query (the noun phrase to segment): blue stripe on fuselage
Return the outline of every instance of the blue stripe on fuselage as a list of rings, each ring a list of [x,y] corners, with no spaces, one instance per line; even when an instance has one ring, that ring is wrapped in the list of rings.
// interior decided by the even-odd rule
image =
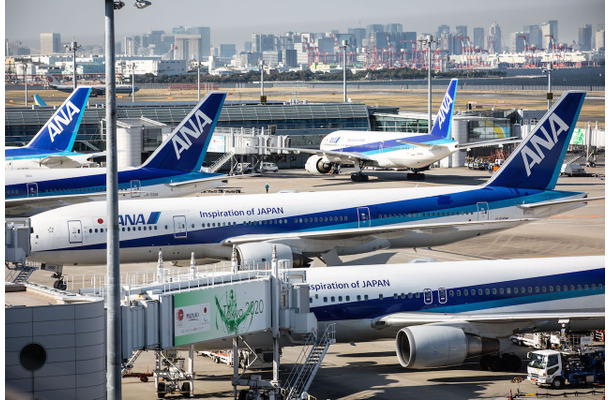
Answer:
[[[271,234],[358,228],[358,208],[365,207],[369,209],[371,226],[378,227],[404,223],[409,224],[443,222],[441,218],[464,213],[473,214],[471,219],[476,221],[477,203],[486,202],[490,211],[506,207],[536,202],[561,199],[579,194],[575,192],[549,191],[495,187],[480,187],[480,188],[450,194],[372,204],[315,213],[299,214],[251,222],[253,217],[242,217],[243,221],[232,219],[237,224],[228,226],[216,226],[219,221],[201,216],[195,220],[187,220],[188,231],[186,237],[174,238],[173,226],[161,227],[165,232],[134,239],[121,240],[121,248],[131,248],[153,246],[207,244],[217,244],[228,238],[251,234]],[[65,249],[105,249],[105,240],[100,243],[86,246],[70,247]],[[202,201],[201,211],[205,211],[205,201]],[[207,223],[216,225],[208,227]],[[66,250],[63,248],[56,251]]]
[[[454,141],[449,139],[440,139],[431,135],[421,135],[419,136],[409,137],[371,142],[340,148],[332,149],[333,151],[342,152],[360,153],[368,155],[375,154],[382,152],[387,152],[408,149],[416,147],[415,145],[403,143],[405,141],[430,145],[442,145],[454,143]]]
[[[354,319],[370,319],[401,312],[425,312],[450,313],[473,312],[502,307],[604,294],[605,268],[601,268],[592,270],[498,282],[487,284],[457,287],[445,287],[447,302],[439,305],[437,288],[433,288],[432,304],[424,304],[423,286],[417,294],[413,293],[410,299],[408,293],[404,293],[405,298],[400,297],[403,293],[397,293],[398,299],[392,296],[379,299],[378,295],[371,294],[369,300],[318,306],[312,306],[311,310],[316,316],[319,321],[324,321]],[[322,291],[318,292],[319,298],[342,295],[339,291],[335,291],[331,294]],[[379,294],[384,291],[387,297],[388,288],[379,288]],[[362,289],[361,297],[371,290]],[[349,296],[355,296],[354,291],[350,290]],[[456,296],[458,289],[463,295]],[[588,285],[589,289],[585,290],[583,285]],[[514,288],[518,288],[518,293],[514,293]],[[465,289],[469,294],[463,296]],[[590,285],[597,285],[594,290]],[[553,293],[548,289],[553,286]],[[560,291],[555,290],[560,285]],[[543,293],[543,287],[548,288]],[[453,290],[453,296],[448,292]],[[582,289],[577,289],[580,284]],[[509,288],[511,293],[506,292]],[[475,295],[471,294],[474,289]]]
[[[139,181],[142,189],[147,186],[166,183],[176,183],[222,175],[220,174],[193,172],[182,172],[174,170],[169,170],[146,168],[139,168],[139,169],[120,171],[118,174],[118,180],[119,190],[125,190],[130,189],[132,181]],[[91,192],[92,193],[105,191],[106,183],[106,173],[94,174],[96,175],[77,176],[68,178],[42,181],[31,183],[36,183],[38,188],[38,193],[37,197],[54,196],[65,194],[78,194]],[[27,198],[27,184],[18,184],[5,186],[5,191],[6,199]]]

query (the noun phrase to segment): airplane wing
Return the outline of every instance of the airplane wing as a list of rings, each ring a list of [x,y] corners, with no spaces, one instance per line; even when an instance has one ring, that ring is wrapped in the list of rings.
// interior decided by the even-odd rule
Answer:
[[[68,168],[78,167],[82,166],[82,163],[68,156],[60,155],[52,155],[40,159],[38,162],[41,166],[45,166],[49,168],[57,168],[55,167]]]
[[[605,312],[600,311],[598,312],[524,312],[502,313],[451,313],[447,314],[427,312],[402,312],[391,314],[378,318],[372,322],[372,326],[381,329],[388,327],[403,327],[415,325],[430,324],[447,325],[469,323],[490,323],[502,324],[508,322],[554,321],[566,319],[573,320],[597,320],[605,318]]]
[[[173,182],[168,184],[168,186],[173,187],[178,187],[191,185],[200,183],[204,183],[218,181],[223,181],[223,183],[227,183],[229,178],[232,178],[227,175],[223,174],[217,174],[219,175],[199,179],[180,182]]]
[[[503,229],[507,226],[520,224],[526,222],[537,220],[537,218],[523,218],[525,219],[493,220],[475,221],[451,223],[435,223],[384,226],[378,227],[369,227],[338,230],[311,231],[293,232],[273,234],[251,235],[246,235],[228,238],[223,241],[223,245],[237,245],[246,243],[270,241],[276,241],[284,239],[302,239],[323,240],[332,239],[337,240],[344,239],[363,238],[370,237],[386,239],[403,236],[409,233],[417,234],[422,232],[435,233],[457,230],[470,227],[488,225],[499,225],[497,229]]]
[[[462,144],[458,144],[458,149],[467,149],[479,147],[483,147],[493,145],[509,144],[518,143],[523,139],[514,137],[512,138],[508,138],[477,142],[466,143]]]
[[[535,203],[518,205],[516,206],[522,209],[535,209],[543,207],[548,207],[558,205],[568,204],[575,203],[580,203],[592,201],[603,200],[605,199],[605,196],[599,196],[597,197],[590,197],[592,198],[585,197],[576,199],[560,200]]]

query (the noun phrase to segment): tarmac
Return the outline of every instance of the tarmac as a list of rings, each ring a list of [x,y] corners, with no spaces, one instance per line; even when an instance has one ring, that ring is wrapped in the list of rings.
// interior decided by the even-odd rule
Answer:
[[[525,353],[529,350],[515,345],[512,350],[523,359],[521,371],[512,373],[482,371],[476,361],[457,367],[417,371],[403,369],[399,364],[394,351],[394,339],[369,343],[345,344],[332,345],[309,391],[316,399],[437,399],[441,400],[478,399],[507,399],[511,392],[514,397],[539,393],[539,397],[554,396],[578,397],[582,399],[603,399],[603,387],[556,390],[540,388],[526,381]],[[347,264],[403,263],[418,258],[431,258],[439,261],[541,257],[543,263],[545,257],[589,255],[605,254],[605,200],[592,202],[568,213],[537,221],[509,230],[434,248],[395,249],[341,258]],[[368,182],[353,183],[347,172],[337,176],[310,175],[302,170],[281,170],[277,173],[229,180],[228,185],[217,190],[199,194],[203,202],[205,196],[229,196],[237,194],[264,193],[267,183],[273,193],[281,190],[320,191],[458,184],[473,185],[484,183],[491,175],[486,171],[476,171],[465,168],[427,170],[425,181],[406,181],[406,171],[368,171],[371,178]],[[232,368],[223,364],[217,364],[207,357],[196,356],[194,398],[233,398]],[[603,196],[605,188],[604,164],[594,168],[585,168],[590,177],[560,177],[556,190],[586,191],[590,197]],[[148,382],[142,382],[137,378],[124,378],[122,390],[124,399],[152,399],[156,397],[152,376]],[[92,267],[64,267],[64,273],[78,279],[82,275],[105,274],[106,266]],[[144,352],[136,362],[133,371],[141,373],[151,372],[154,368],[154,352]],[[282,373],[287,375],[301,348],[284,348],[282,358]],[[36,271],[29,280],[51,286],[53,281],[48,271]],[[122,271],[154,270],[154,263],[142,264],[122,264]],[[185,262],[176,264],[175,269],[189,264]],[[270,371],[256,372],[266,377]],[[319,261],[314,266],[324,267]]]

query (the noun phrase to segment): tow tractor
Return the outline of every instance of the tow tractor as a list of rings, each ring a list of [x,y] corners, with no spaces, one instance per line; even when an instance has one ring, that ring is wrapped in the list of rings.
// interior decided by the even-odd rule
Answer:
[[[539,350],[527,354],[528,360],[528,375],[527,379],[537,385],[550,385],[554,388],[559,389],[567,384],[572,385],[580,385],[598,383],[603,382],[605,377],[604,365],[605,353],[604,349],[581,352],[562,352],[555,350]]]

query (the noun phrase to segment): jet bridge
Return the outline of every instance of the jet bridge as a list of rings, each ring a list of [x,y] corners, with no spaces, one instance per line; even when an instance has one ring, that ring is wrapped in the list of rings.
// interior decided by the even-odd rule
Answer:
[[[295,397],[308,389],[328,347],[335,339],[328,333],[318,338],[316,317],[309,311],[309,289],[303,273],[279,266],[289,266],[288,262],[273,258],[270,269],[238,270],[236,262],[226,266],[196,267],[193,260],[187,273],[173,274],[163,267],[162,255],[150,282],[140,283],[136,281],[137,277],[123,276],[121,294],[122,358],[126,360],[124,374],[143,350],[156,351],[157,363],[154,374],[157,391],[160,397],[171,393],[192,394],[194,381],[193,368],[194,350],[219,350],[232,349],[234,374],[233,383],[237,395],[237,386],[251,386],[242,395],[254,399],[262,393],[273,399]],[[302,367],[291,373],[291,387],[281,387],[279,377],[280,345],[303,344],[314,356],[304,358]],[[247,369],[262,358],[261,354],[249,354],[245,361],[238,358],[244,350],[256,349],[273,349],[273,381],[262,381],[256,376],[250,378],[244,375]],[[104,297],[105,276],[94,279],[87,278],[87,282],[96,282],[96,287],[79,289],[79,293]],[[69,290],[75,290],[80,278],[72,276],[66,283]],[[179,358],[176,351],[188,351],[188,358]]]

